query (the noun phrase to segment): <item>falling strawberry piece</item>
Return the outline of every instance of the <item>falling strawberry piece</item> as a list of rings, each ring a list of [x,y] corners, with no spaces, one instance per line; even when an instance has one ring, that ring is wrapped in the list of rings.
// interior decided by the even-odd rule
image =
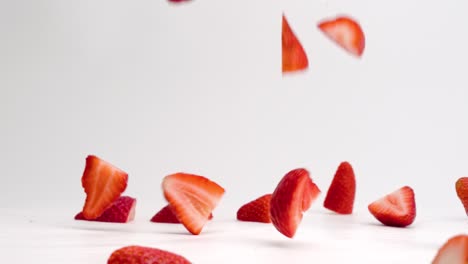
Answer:
[[[456,189],[457,195],[462,203],[465,209],[466,214],[468,215],[468,177],[462,177],[457,180],[455,186],[456,184]]]
[[[92,220],[97,218],[118,199],[127,186],[128,174],[109,163],[95,156],[90,155],[86,159],[86,164],[81,181],[82,181],[82,185],[87,195],[84,207],[82,212],[85,219]]]
[[[184,173],[178,173],[166,176],[163,180],[162,186],[165,197],[169,203],[173,212],[178,220],[183,224],[190,233],[197,235],[200,233],[203,227],[208,220],[210,215],[222,197],[225,191],[223,188],[216,183],[202,176]]]
[[[451,238],[438,250],[437,254],[431,264],[464,264],[468,263],[468,235],[462,234],[463,235],[458,235]]]
[[[78,213],[75,217],[76,220],[85,220],[103,222],[125,223],[129,222],[133,220],[135,215],[136,199],[128,196],[121,196],[107,209],[104,211],[102,215],[95,219],[90,220],[85,218],[82,212]]]
[[[279,183],[272,195],[270,205],[270,215],[272,223],[279,232],[290,238],[294,236],[303,216],[303,212],[309,209],[312,203],[318,195],[320,191],[312,181],[307,170],[300,168],[291,171],[286,174]]]
[[[188,2],[191,0],[167,0],[172,3],[177,3]]]
[[[283,14],[282,19],[282,72],[284,73],[297,71],[306,69],[308,66],[308,61],[307,56],[301,44],[295,35],[288,23],[285,16]]]
[[[339,166],[337,170],[330,186],[327,193],[326,197],[324,201],[324,207],[335,212],[339,214],[351,214],[353,211],[354,200],[355,200],[356,185],[354,172],[352,166],[347,162],[342,162]]]
[[[266,223],[271,223],[270,212],[270,206],[271,194],[266,194],[246,204],[239,208],[237,212],[237,219],[241,221],[246,221]]]
[[[400,227],[404,227],[412,224],[416,216],[416,206],[415,202],[414,191],[409,186],[405,186],[401,188],[370,204],[369,204],[368,208],[371,214],[378,220],[385,225],[389,226]]]
[[[180,224],[180,222],[175,215],[172,210],[170,206],[171,205],[168,205],[164,207],[153,216],[150,221],[152,222],[159,223],[169,223]],[[210,221],[213,217],[213,216],[210,212],[209,219]]]
[[[159,249],[139,246],[127,246],[114,251],[109,258],[107,264],[121,264],[125,263],[144,264],[188,264],[192,263],[182,256],[171,252]]]
[[[322,21],[318,23],[318,27],[326,36],[344,49],[348,52],[356,56],[361,57],[365,48],[365,38],[364,33],[361,27],[358,22],[353,19],[349,17],[344,16],[340,16],[332,19],[327,19]]]

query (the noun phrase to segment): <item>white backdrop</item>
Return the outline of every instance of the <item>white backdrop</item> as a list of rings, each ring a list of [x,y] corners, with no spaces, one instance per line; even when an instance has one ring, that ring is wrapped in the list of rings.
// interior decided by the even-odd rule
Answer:
[[[181,6],[170,5],[164,0],[127,1],[2,0],[0,4],[0,162],[2,183],[0,187],[0,207],[81,208],[84,198],[80,180],[86,155],[95,154],[129,172],[129,184],[126,194],[137,197],[139,205],[153,213],[164,204],[160,188],[161,177],[174,172],[183,171],[204,175],[220,183],[227,191],[222,203],[235,209],[244,202],[273,190],[280,178],[289,170],[305,166],[325,194],[338,163],[348,159],[354,166],[358,185],[356,207],[364,210],[369,202],[403,185],[411,185],[415,190],[419,214],[439,214],[437,207],[464,212],[454,192],[454,182],[459,177],[468,175],[468,82],[466,75],[468,56],[468,3],[464,1],[380,1],[362,0],[298,1],[255,1],[197,0]],[[327,39],[316,27],[316,22],[339,13],[351,15],[359,20],[366,34],[366,49],[361,60],[350,56]],[[309,56],[310,68],[305,73],[281,76],[281,16],[284,12]]]

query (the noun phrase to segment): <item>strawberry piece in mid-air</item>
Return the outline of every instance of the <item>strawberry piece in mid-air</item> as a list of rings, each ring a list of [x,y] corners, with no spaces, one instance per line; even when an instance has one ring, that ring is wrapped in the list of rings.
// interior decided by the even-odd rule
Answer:
[[[146,247],[138,246],[132,245],[134,246],[127,246],[116,250],[112,253],[107,262],[109,264],[120,264],[127,263],[144,264],[148,263],[157,264],[188,264],[192,263],[184,257],[180,255],[167,251],[155,248]]]
[[[324,207],[337,213],[342,214],[351,214],[353,211],[354,199],[355,201],[356,184],[354,172],[352,166],[347,162],[342,162],[339,166],[337,170],[330,186],[327,193],[326,197],[324,201]]]
[[[284,15],[283,14],[282,21],[282,73],[293,72],[303,70],[308,67],[308,59],[306,54],[301,44],[295,35],[290,26]]]
[[[348,52],[356,56],[361,57],[364,51],[365,47],[365,36],[363,31],[361,27],[358,22],[353,19],[349,17],[343,16],[338,17],[324,20],[318,23],[318,27],[326,36]]]
[[[238,209],[237,214],[237,219],[241,221],[246,221],[266,223],[271,223],[270,212],[270,206],[271,194],[266,194],[244,205]]]
[[[413,189],[407,186],[401,188],[370,204],[369,204],[368,208],[371,214],[378,220],[385,225],[389,226],[400,227],[405,227],[413,223],[416,216],[416,205],[415,200],[414,193]]]
[[[216,183],[202,176],[184,173],[178,173],[169,175],[164,178],[162,184],[164,195],[177,219],[182,223],[189,232],[195,235],[198,235],[208,220],[210,215],[222,197],[225,191],[223,188]]]
[[[107,209],[102,213],[102,215],[95,219],[94,219],[88,221],[108,222],[121,223],[125,223],[129,222],[133,220],[135,215],[136,199],[128,196],[121,196]],[[76,220],[89,220],[84,217],[83,212],[79,212],[75,217]]]
[[[462,235],[457,235],[449,239],[438,251],[435,257],[432,262],[432,264],[464,264],[468,263],[468,235],[464,234],[460,234]]]
[[[97,218],[118,199],[127,186],[128,174],[109,163],[95,156],[90,155],[86,159],[86,164],[81,181],[82,181],[82,185],[87,195],[84,207],[82,211],[85,219],[91,220]]]
[[[320,191],[309,176],[309,172],[305,169],[300,168],[291,171],[286,174],[279,183],[272,195],[270,205],[270,215],[272,223],[279,232],[290,238],[294,237],[294,236],[303,216],[303,212],[308,210],[312,203],[319,195]]]
[[[468,177],[462,177],[457,180],[455,185],[456,189],[457,196],[458,196],[461,202],[464,207],[466,213],[468,216]]]
[[[171,205],[168,205],[164,207],[153,216],[150,221],[152,222],[159,223],[169,223],[180,224],[180,222],[175,215],[172,210],[170,206]],[[208,219],[211,220],[213,217],[212,213],[210,213],[210,215]]]

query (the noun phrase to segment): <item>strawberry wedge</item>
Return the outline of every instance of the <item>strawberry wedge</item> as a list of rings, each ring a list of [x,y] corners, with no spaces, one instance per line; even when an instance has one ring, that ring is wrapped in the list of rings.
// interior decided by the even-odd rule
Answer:
[[[271,194],[266,194],[240,207],[237,212],[237,219],[241,221],[245,221],[265,223],[271,223],[270,212],[270,208]]]
[[[82,211],[84,218],[88,220],[96,219],[118,199],[127,186],[128,174],[111,164],[95,156],[91,155],[86,158],[86,164],[81,181],[85,192],[87,195],[84,207]]]
[[[172,210],[170,206],[171,205],[168,205],[164,207],[153,216],[150,221],[156,223],[165,223],[176,224],[180,224],[180,222],[175,215]],[[210,220],[214,217],[212,216],[214,215],[210,214],[209,219]]]
[[[303,70],[308,68],[308,59],[306,54],[300,42],[292,30],[285,16],[283,14],[282,21],[282,72],[285,73],[298,71]]]
[[[191,262],[184,257],[175,253],[163,250],[156,248],[152,248],[140,246],[132,245],[133,246],[128,246],[115,250],[108,259],[107,264],[190,264]]]
[[[103,222],[121,223],[125,223],[129,222],[133,220],[135,215],[136,199],[128,196],[121,196],[107,209],[103,213],[102,215],[95,219],[89,220],[85,218],[82,212],[78,213],[75,217],[75,220],[83,220]]]
[[[178,173],[169,175],[164,178],[162,184],[164,195],[177,219],[182,223],[189,232],[195,235],[200,234],[210,215],[222,197],[225,191],[220,185],[202,176],[185,173]]]
[[[416,208],[415,197],[413,189],[407,186],[401,188],[377,200],[368,205],[368,208],[371,214],[378,220],[385,225],[389,226],[398,227],[405,227],[412,224],[415,219],[416,215]]]
[[[468,235],[464,234],[460,234],[453,237],[448,240],[445,244],[441,246],[431,264],[464,264],[468,263]]]
[[[324,20],[318,23],[318,27],[327,37],[333,41],[342,48],[351,54],[361,58],[365,48],[365,36],[363,31],[361,27],[357,21],[349,17],[345,16],[340,16],[333,18]]]

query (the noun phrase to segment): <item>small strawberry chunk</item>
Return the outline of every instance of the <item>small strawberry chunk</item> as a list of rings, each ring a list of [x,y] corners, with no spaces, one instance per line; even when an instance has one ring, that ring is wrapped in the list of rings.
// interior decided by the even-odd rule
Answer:
[[[347,162],[342,162],[339,166],[336,172],[332,182],[328,190],[326,197],[324,201],[324,207],[335,212],[339,214],[352,214],[354,204],[356,188],[356,184],[354,172],[352,166]]]
[[[457,180],[455,186],[457,195],[461,202],[464,208],[467,215],[468,215],[468,177],[462,177]]]
[[[449,239],[438,251],[432,263],[433,264],[464,264],[468,263],[468,235],[462,234],[461,235],[457,235]]]
[[[380,199],[375,201],[368,206],[370,213],[378,220],[385,225],[389,226],[400,227],[405,227],[413,223],[416,216],[416,207],[414,193],[413,189],[407,186],[405,186],[387,195]]]
[[[285,16],[283,14],[282,21],[282,71],[283,73],[299,71],[308,68],[308,59],[306,54],[300,42],[295,35],[290,26]]]
[[[365,47],[365,36],[363,31],[361,27],[357,21],[349,17],[343,16],[338,17],[324,20],[318,23],[318,27],[326,36],[348,52],[358,57],[361,57],[364,51]]]
[[[244,205],[238,209],[237,214],[237,219],[241,221],[246,221],[266,223],[271,223],[270,212],[270,206],[271,194],[266,194]]]
[[[82,212],[78,213],[75,217],[76,220],[83,220],[103,222],[126,223],[134,220],[136,203],[136,199],[128,196],[121,196],[107,209],[106,209],[102,215],[95,219],[89,220],[85,218]]]
[[[177,219],[181,222],[190,233],[197,235],[201,232],[203,227],[209,219],[210,215],[222,197],[225,191],[220,185],[202,176],[184,173],[177,173],[164,177],[162,185],[164,195]]]
[[[159,249],[139,246],[127,246],[114,251],[108,259],[107,264],[121,264],[125,263],[142,264],[188,264],[192,263],[182,256],[171,252]]]
[[[153,216],[150,221],[152,222],[159,223],[169,223],[180,224],[180,222],[175,215],[172,210],[170,206],[171,205],[168,205],[164,207]],[[214,217],[213,216],[210,212],[209,220],[210,220]]]

